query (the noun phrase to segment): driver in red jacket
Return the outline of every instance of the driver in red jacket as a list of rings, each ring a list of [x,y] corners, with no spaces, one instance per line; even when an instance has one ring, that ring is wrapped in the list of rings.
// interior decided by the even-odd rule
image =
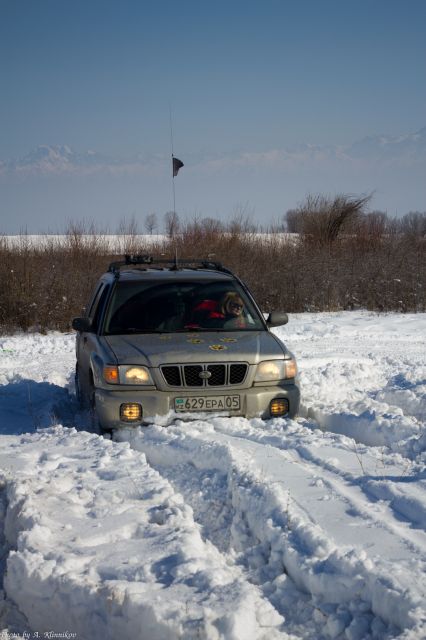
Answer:
[[[247,325],[244,316],[244,303],[239,294],[235,291],[227,291],[219,303],[213,300],[204,300],[198,304],[194,311],[196,315],[203,313],[203,319],[201,322],[201,326],[208,328],[242,329]]]

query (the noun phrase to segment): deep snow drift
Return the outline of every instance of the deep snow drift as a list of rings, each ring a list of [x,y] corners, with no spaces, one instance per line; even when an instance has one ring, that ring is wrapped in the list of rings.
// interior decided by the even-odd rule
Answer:
[[[78,411],[73,391],[74,341],[73,335],[21,335],[0,338],[0,565],[4,592],[0,601],[0,638],[54,632],[85,640],[197,638],[238,640],[288,638],[363,640],[370,638],[426,639],[426,470],[426,315],[352,313],[291,315],[289,324],[277,331],[298,358],[303,397],[301,415],[297,420],[250,420],[212,416],[192,416],[191,421],[154,419],[148,428],[122,431],[113,442],[90,432],[88,417]]]

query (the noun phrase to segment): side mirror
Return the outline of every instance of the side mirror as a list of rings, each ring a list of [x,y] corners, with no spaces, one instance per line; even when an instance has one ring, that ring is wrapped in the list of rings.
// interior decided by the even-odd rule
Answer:
[[[278,311],[275,311],[270,313],[266,320],[267,326],[272,327],[279,326],[287,324],[288,320],[288,317],[286,313]]]
[[[92,325],[91,320],[87,317],[77,317],[72,320],[72,328],[77,331],[80,332],[90,332],[92,329]]]

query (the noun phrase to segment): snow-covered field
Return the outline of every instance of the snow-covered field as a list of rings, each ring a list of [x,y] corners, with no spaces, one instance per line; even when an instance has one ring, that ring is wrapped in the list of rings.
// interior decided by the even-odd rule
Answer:
[[[121,233],[115,234],[93,233],[91,234],[81,234],[81,236],[76,236],[83,246],[90,247],[95,240],[98,243],[103,247],[120,254],[129,250],[134,250],[134,247],[167,243],[170,239],[167,234],[129,234]],[[0,236],[6,246],[12,249],[24,246],[38,247],[40,248],[52,245],[56,247],[67,246],[75,240],[72,234],[28,234],[24,233],[19,235],[4,235]],[[274,233],[262,232],[245,233],[241,231],[240,235],[242,239],[249,241],[266,243],[271,242],[275,243],[280,242],[285,243],[289,242],[296,243],[299,234],[279,232]]]
[[[0,638],[73,637],[82,640],[154,640],[185,639],[268,640],[295,638],[355,640],[379,639],[420,640],[426,637],[426,315],[353,313],[291,315],[288,326],[276,330],[298,357],[303,398],[301,416],[296,420],[251,420],[201,416],[189,422],[156,420],[147,428],[123,432],[113,442],[90,432],[88,416],[78,411],[73,389],[74,341],[73,335],[17,335],[0,339],[0,567],[3,592],[0,601]]]

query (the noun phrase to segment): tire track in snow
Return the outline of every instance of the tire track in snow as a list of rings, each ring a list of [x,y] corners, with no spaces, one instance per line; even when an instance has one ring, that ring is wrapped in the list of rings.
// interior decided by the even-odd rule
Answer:
[[[295,640],[280,630],[282,622],[276,611],[241,575],[241,571],[229,567],[220,553],[210,544],[203,542],[190,510],[168,482],[146,463],[146,457],[124,444],[113,443],[95,435],[57,427],[10,443],[10,448],[0,454],[3,467],[14,449],[13,466],[7,485],[9,500],[5,533],[9,544],[17,548],[9,557],[5,590],[27,615],[33,630],[40,632],[61,632],[65,628],[83,639],[148,638],[154,640],[188,638],[271,640]]]
[[[3,584],[6,573],[6,566],[7,560],[10,550],[10,546],[6,540],[4,528],[5,524],[7,508],[7,503],[6,488],[7,484],[6,477],[0,474],[0,637],[3,638],[3,634],[9,634],[4,638],[20,637],[24,638],[24,633],[31,633],[28,623],[25,617],[18,609],[15,604],[9,600],[3,588]]]
[[[368,570],[374,581],[376,575],[383,581],[380,575],[384,571],[391,577],[394,572],[393,562],[385,563],[380,559],[381,549],[394,546],[393,552],[400,573],[405,562],[407,570],[408,579],[402,580],[400,587],[407,595],[412,584],[419,587],[417,596],[414,592],[413,602],[423,602],[426,595],[426,588],[424,577],[426,566],[426,537],[424,526],[417,529],[411,529],[412,520],[424,525],[424,491],[413,499],[408,496],[386,495],[385,491],[391,492],[389,482],[373,483],[373,492],[370,479],[361,476],[361,487],[357,486],[354,475],[335,467],[332,457],[332,446],[328,452],[328,460],[316,455],[312,451],[318,451],[318,443],[311,449],[305,445],[297,446],[293,439],[293,446],[288,444],[281,453],[290,457],[291,463],[299,469],[304,469],[306,478],[311,474],[314,485],[331,489],[330,501],[340,500],[348,505],[346,512],[342,512],[340,519],[342,532],[340,544],[353,544],[356,549],[361,539],[357,521],[362,518],[367,526],[369,534],[363,545],[374,564]],[[307,506],[305,494],[303,501],[297,501],[300,509],[305,510],[307,516],[327,531],[327,515],[316,509],[311,494]],[[280,454],[269,444],[260,444],[267,450],[264,471],[267,477],[273,467],[274,457]],[[296,474],[290,474],[283,480],[293,496],[297,494],[296,487],[303,496],[300,490],[301,477]],[[238,433],[233,435],[245,451],[250,450],[249,438]],[[385,496],[396,504],[371,503],[371,494],[381,499]],[[352,539],[348,535],[348,516],[353,516],[355,520]],[[384,619],[393,622],[391,607],[386,611],[382,611]],[[415,633],[414,638],[426,637],[426,629]],[[333,533],[340,533],[335,521],[332,528]],[[339,462],[346,461],[341,451],[339,451]],[[400,513],[410,521],[407,523],[401,522]],[[394,538],[394,542],[386,543],[386,535]],[[371,602],[374,603],[374,588]],[[293,447],[297,457],[293,457]]]
[[[218,422],[214,428],[221,433],[229,434],[238,439],[249,440],[267,447],[273,446],[294,455],[294,462],[305,466],[306,471],[317,477],[332,490],[350,503],[353,512],[359,512],[373,525],[385,528],[423,553],[426,549],[426,471],[422,472],[424,490],[418,476],[416,466],[410,461],[395,462],[395,456],[391,456],[379,450],[360,445],[345,437],[336,438],[332,434],[324,433],[321,443],[308,429],[301,437],[297,425],[295,432],[288,435],[284,432],[271,435],[259,430],[248,428],[244,434],[229,428],[221,429],[221,425],[227,424]],[[336,445],[339,446],[339,460],[334,459]],[[342,462],[346,465],[342,469]],[[414,477],[415,483],[411,486]],[[393,483],[386,482],[391,479]]]
[[[362,625],[365,629],[380,629],[380,639],[400,633],[396,627],[411,626],[410,614],[394,616],[395,602],[405,598],[407,612],[416,607],[416,594],[409,593],[409,584],[400,585],[392,579],[391,567],[372,561],[368,554],[346,541],[342,548],[327,538],[327,515],[321,519],[324,502],[319,502],[326,483],[313,483],[316,467],[296,460],[287,452],[242,438],[212,431],[211,424],[205,423],[206,430],[197,432],[183,423],[183,430],[173,427],[166,430],[154,427],[145,431],[142,438],[132,435],[131,445],[144,451],[150,463],[179,490],[194,509],[194,515],[211,541],[223,550],[225,538],[229,539],[231,557],[246,567],[247,579],[261,586],[265,595],[286,619],[286,631],[313,637],[337,637],[347,628]],[[207,474],[223,475],[215,484],[223,490],[218,500],[223,500],[226,481],[228,510],[225,516],[229,532],[218,541],[210,523],[209,492],[204,490]],[[341,525],[334,523],[333,530],[347,530],[348,516],[353,515],[357,530],[354,540],[358,541],[360,525],[366,524],[357,513],[351,514],[347,500],[336,493],[333,499],[341,504],[338,513]],[[411,549],[406,549],[406,562],[411,558]],[[382,575],[377,578],[377,569]],[[197,498],[196,482],[199,490]]]
[[[182,447],[174,445],[170,449],[168,441],[162,438],[167,433],[161,429],[157,433],[160,438],[149,443],[146,438],[135,437],[133,432],[116,435],[120,439],[129,439],[131,447],[144,452],[150,465],[184,497],[185,503],[192,508],[195,521],[201,526],[203,538],[212,543],[223,555],[226,564],[239,567],[248,582],[260,587],[265,598],[285,620],[284,631],[294,637],[319,639],[329,637],[321,632],[328,618],[312,600],[311,595],[300,589],[288,575],[280,558],[267,562],[271,555],[271,546],[254,535],[242,509],[238,509],[235,503],[238,498],[238,489],[245,487],[244,473],[239,472],[232,457],[226,447],[213,443],[196,443],[202,447],[194,459],[192,448],[186,450],[185,441],[181,442]]]
[[[385,526],[392,530],[398,537],[417,547],[419,551],[424,551],[426,547],[426,534],[424,527],[426,520],[426,482],[424,490],[421,490],[421,481],[416,473],[411,473],[407,466],[402,466],[402,471],[398,468],[393,475],[384,466],[380,470],[370,473],[364,468],[367,464],[368,449],[364,452],[358,448],[355,442],[353,453],[360,465],[361,475],[355,475],[336,466],[331,462],[315,454],[311,448],[304,446],[296,447],[296,451],[302,460],[319,468],[323,478],[327,477],[327,481],[333,489],[349,500],[362,512],[364,517],[371,518],[381,527]],[[368,512],[363,511],[363,503],[367,504]],[[413,486],[409,484],[416,482]],[[387,481],[392,480],[392,484]]]
[[[317,455],[319,447],[312,447],[308,445],[294,446],[300,457],[308,462],[315,464],[322,469],[326,469],[337,476],[348,486],[362,490],[369,502],[375,503],[380,521],[390,522],[389,513],[385,509],[385,503],[388,510],[392,511],[392,517],[395,522],[405,520],[409,526],[419,529],[418,533],[423,550],[425,542],[424,530],[426,525],[426,473],[423,465],[409,458],[404,458],[403,453],[394,454],[385,447],[371,447],[344,437],[343,439],[350,455],[356,459],[359,469],[357,473],[343,469],[332,462],[331,458]],[[409,531],[398,525],[395,532],[406,539],[416,543],[416,535],[411,535]],[[406,454],[406,446],[402,450]]]

